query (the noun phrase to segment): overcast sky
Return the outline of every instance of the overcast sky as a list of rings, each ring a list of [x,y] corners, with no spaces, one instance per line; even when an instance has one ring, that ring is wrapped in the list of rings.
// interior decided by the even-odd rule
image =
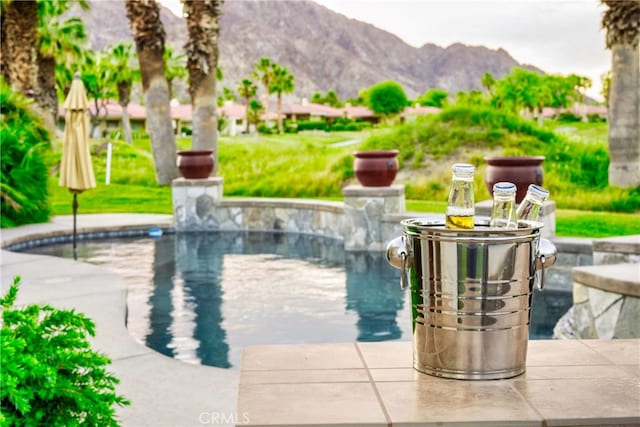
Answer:
[[[610,68],[610,53],[605,49],[604,33],[599,26],[603,7],[598,0],[314,0],[328,8],[345,16],[369,23],[394,34],[413,46],[431,43],[444,47],[457,42],[472,45],[482,45],[492,48],[505,48],[517,61],[534,65],[549,73],[567,74],[572,73],[588,76],[593,82],[593,87],[590,91],[591,96],[600,99],[600,75]],[[180,0],[159,0],[176,14],[181,15]]]

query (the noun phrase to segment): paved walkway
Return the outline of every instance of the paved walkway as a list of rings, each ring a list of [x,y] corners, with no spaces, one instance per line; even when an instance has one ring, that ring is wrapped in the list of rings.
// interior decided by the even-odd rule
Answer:
[[[117,409],[122,426],[179,426],[226,425],[222,421],[235,419],[238,377],[239,372],[204,366],[187,364],[162,355],[149,349],[130,335],[125,325],[127,288],[122,278],[103,268],[67,259],[19,253],[2,250],[0,261],[0,287],[4,293],[16,275],[23,277],[18,300],[18,304],[47,303],[60,308],[75,308],[96,322],[96,336],[93,340],[94,347],[112,359],[110,370],[122,381],[116,390],[132,402],[131,406]],[[79,215],[77,226],[79,233],[101,229],[112,230],[172,225],[172,217],[168,215],[105,214],[101,215]],[[70,233],[72,229],[72,216],[55,217],[51,223],[31,225],[0,231],[1,246],[35,235],[41,236]]]
[[[350,146],[358,144],[362,141],[362,138],[358,138],[356,139],[352,139],[339,142],[327,145],[327,147],[332,148],[342,147],[346,146]]]

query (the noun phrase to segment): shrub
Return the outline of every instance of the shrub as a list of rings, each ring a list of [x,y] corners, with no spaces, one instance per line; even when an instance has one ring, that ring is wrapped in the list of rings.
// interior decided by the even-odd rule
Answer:
[[[587,118],[588,122],[592,123],[596,123],[605,122],[607,121],[606,117],[601,116],[600,114],[594,113],[589,113],[591,114],[587,114]]]
[[[559,113],[557,117],[557,120],[563,122],[578,122],[582,121],[582,117],[573,113],[568,111],[564,111],[564,112]]]
[[[261,134],[266,135],[274,134],[277,133],[277,129],[273,127],[271,127],[263,123],[259,123],[257,127],[257,131]]]
[[[0,222],[0,227],[11,227],[26,224],[44,222],[48,221],[50,214],[50,207],[47,200],[47,169],[42,158],[44,152],[50,150],[50,137],[43,124],[42,119],[33,113],[30,108],[31,102],[20,94],[14,91],[0,78],[0,114],[2,118],[0,128],[1,159],[0,192],[1,215]]]
[[[376,84],[368,89],[369,101],[369,108],[377,114],[388,116],[394,115],[402,112],[407,105],[408,101],[403,88],[400,84],[394,81],[388,80]]]
[[[83,424],[113,426],[117,425],[113,405],[129,405],[128,401],[115,393],[115,385],[120,381],[104,369],[111,361],[106,357],[92,350],[86,335],[95,336],[95,326],[91,320],[73,310],[59,310],[47,305],[31,305],[18,309],[13,307],[16,299],[20,280],[19,275],[0,301],[2,308],[1,350],[2,358],[0,386],[1,411],[0,425],[47,425],[66,426]]]
[[[149,134],[146,131],[142,130],[132,130],[132,138],[136,140],[149,140],[150,138]]]
[[[327,129],[327,125],[325,121],[313,121],[309,120],[311,121],[299,121],[297,122],[298,126],[298,131],[319,130],[326,131]]]
[[[349,123],[347,124],[339,124],[331,126],[330,130],[333,131],[337,132],[342,131],[358,131],[362,128],[356,123]]]
[[[289,120],[285,120],[283,124],[284,126],[284,133],[287,133],[294,134],[298,132],[298,124],[294,121]]]

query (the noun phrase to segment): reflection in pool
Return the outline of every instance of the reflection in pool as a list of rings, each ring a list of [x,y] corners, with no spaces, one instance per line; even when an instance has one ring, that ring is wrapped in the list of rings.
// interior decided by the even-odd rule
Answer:
[[[133,336],[158,352],[187,362],[227,368],[238,368],[243,347],[250,345],[267,344],[400,340],[411,340],[411,318],[408,292],[403,292],[399,285],[399,272],[387,263],[382,253],[344,251],[343,242],[319,237],[282,233],[250,232],[173,233],[154,240],[147,237],[79,242],[77,259],[111,268],[128,282],[128,310],[127,326]],[[545,314],[544,301],[535,296],[530,334],[532,338],[549,338],[555,321]],[[27,252],[72,257],[70,244],[61,244],[34,248]],[[567,309],[561,307],[558,317]]]

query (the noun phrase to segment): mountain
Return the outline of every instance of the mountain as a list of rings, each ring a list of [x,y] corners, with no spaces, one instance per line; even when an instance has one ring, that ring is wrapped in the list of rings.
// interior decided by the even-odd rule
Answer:
[[[250,76],[254,65],[260,57],[268,57],[289,69],[295,77],[295,96],[310,97],[313,92],[335,89],[341,99],[357,96],[360,90],[383,80],[394,80],[402,84],[409,97],[413,97],[431,88],[441,88],[453,94],[461,90],[481,89],[480,79],[485,72],[490,72],[498,79],[515,66],[538,70],[531,66],[520,64],[503,49],[494,50],[481,46],[469,46],[457,43],[444,48],[429,43],[419,48],[409,45],[396,36],[372,25],[342,15],[311,1],[274,1],[228,0],[223,4],[219,45],[220,54],[219,63],[225,78],[220,84],[235,89],[242,79]],[[100,49],[108,44],[131,39],[123,0],[92,1],[90,12],[74,12],[85,21],[93,49]],[[181,50],[187,39],[185,20],[162,7],[161,16],[167,35],[167,43]]]

